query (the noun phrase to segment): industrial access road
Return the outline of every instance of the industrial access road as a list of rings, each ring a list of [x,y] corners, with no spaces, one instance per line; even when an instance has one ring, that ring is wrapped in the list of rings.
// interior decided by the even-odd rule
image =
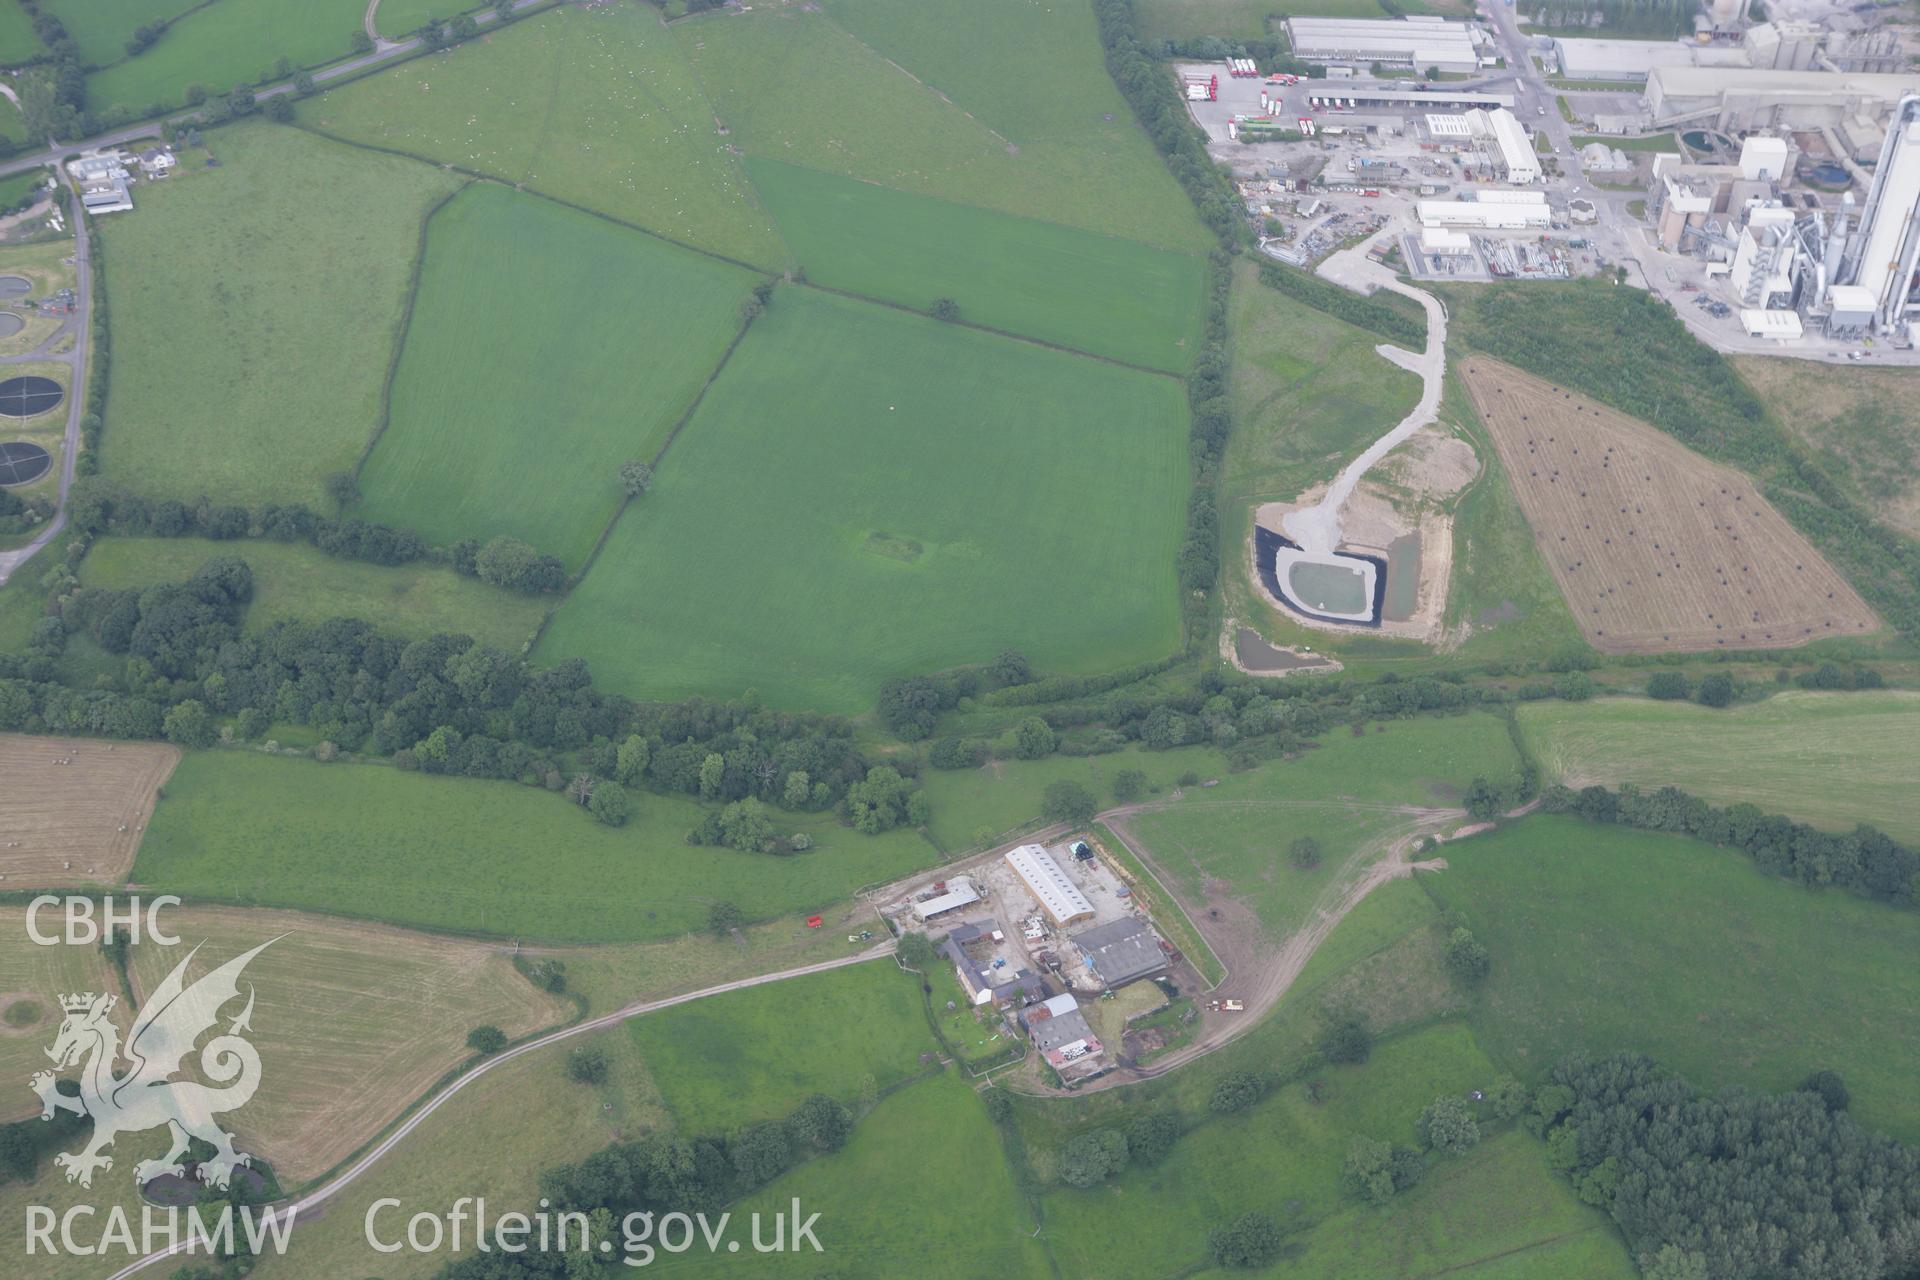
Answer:
[[[58,536],[67,524],[67,499],[75,474],[81,439],[81,425],[86,399],[87,360],[91,333],[91,287],[90,238],[84,214],[76,199],[70,199],[68,211],[75,229],[74,247],[76,308],[66,324],[38,350],[23,356],[0,357],[0,366],[28,361],[66,363],[69,368],[67,395],[68,415],[64,434],[56,511],[43,529],[21,548],[0,552],[0,585],[4,585],[14,572]],[[66,331],[74,333],[73,349],[62,355],[46,354],[44,348]]]
[[[1447,323],[1444,307],[1434,295],[1403,283],[1394,272],[1365,256],[1372,245],[1383,237],[1396,238],[1398,231],[1384,230],[1363,243],[1330,255],[1316,270],[1322,277],[1365,296],[1382,287],[1416,300],[1427,315],[1427,338],[1424,352],[1417,354],[1384,343],[1375,348],[1383,358],[1423,378],[1422,398],[1408,415],[1343,469],[1318,504],[1286,515],[1285,531],[1306,553],[1328,557],[1340,543],[1340,511],[1362,476],[1401,443],[1437,417],[1444,384]]]
[[[595,1019],[567,1026],[485,1059],[434,1094],[343,1171],[314,1190],[268,1213],[269,1222],[286,1214],[289,1232],[298,1227],[299,1214],[323,1204],[357,1181],[441,1107],[482,1076],[526,1054],[666,1008],[774,982],[826,972],[891,955],[894,944],[890,937],[886,942],[844,957],[737,980],[656,1000],[637,1002]],[[123,1280],[186,1251],[185,1243],[149,1254],[112,1273],[107,1280]]]

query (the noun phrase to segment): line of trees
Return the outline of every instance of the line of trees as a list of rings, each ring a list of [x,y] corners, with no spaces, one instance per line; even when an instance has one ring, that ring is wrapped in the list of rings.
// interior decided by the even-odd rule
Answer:
[[[1231,278],[1231,258],[1226,250],[1216,250],[1209,254],[1207,306],[1203,345],[1187,382],[1190,417],[1190,488],[1186,530],[1177,560],[1180,585],[1189,594],[1183,603],[1189,644],[1197,640],[1205,627],[1205,610],[1197,603],[1203,594],[1211,592],[1218,579],[1220,535],[1216,501],[1220,462],[1232,427],[1229,393],[1230,363],[1227,309]]]
[[[1745,803],[1719,808],[1674,786],[1648,793],[1628,784],[1615,791],[1592,785],[1577,792],[1556,783],[1542,792],[1542,807],[1549,812],[1570,812],[1592,821],[1688,835],[1718,845],[1740,849],[1763,870],[1811,886],[1834,885],[1892,905],[1910,906],[1920,891],[1920,855],[1866,823],[1845,834],[1825,832]]]
[[[628,1255],[622,1222],[630,1215],[711,1212],[767,1184],[808,1158],[840,1150],[852,1132],[856,1117],[846,1105],[828,1095],[815,1094],[784,1119],[746,1125],[726,1135],[685,1136],[656,1134],[612,1145],[580,1161],[549,1168],[538,1179],[543,1213],[585,1215],[590,1238],[583,1245],[574,1231],[551,1246],[512,1253],[474,1251],[439,1270],[439,1280],[576,1280],[580,1276],[614,1274]],[[643,1265],[647,1255],[637,1255],[632,1265]]]
[[[1111,76],[1136,117],[1205,222],[1225,247],[1235,247],[1246,239],[1243,209],[1226,173],[1208,155],[1203,134],[1193,122],[1168,70],[1149,55],[1137,37],[1130,0],[1093,0],[1097,26]]]
[[[171,736],[189,746],[207,746],[225,717],[241,739],[256,739],[273,723],[307,724],[335,748],[389,757],[398,766],[451,775],[516,779],[558,791],[568,785],[563,758],[589,778],[727,804],[749,799],[793,811],[834,810],[857,830],[876,831],[925,818],[924,801],[896,767],[868,768],[846,719],[774,711],[739,702],[636,703],[595,690],[585,664],[577,659],[546,668],[456,634],[407,641],[359,620],[279,621],[254,634],[240,630],[253,579],[244,559],[217,555],[184,582],[127,590],[80,587],[63,565],[48,576],[64,576],[24,653],[0,655],[0,729],[140,738]],[[71,689],[55,681],[57,664],[68,635],[79,632],[126,661],[117,688]]]
[[[446,563],[456,571],[523,594],[539,594],[562,589],[568,580],[564,563],[514,538],[499,536],[484,543],[471,538],[443,549],[433,547],[415,530],[355,518],[335,519],[298,504],[268,504],[255,509],[236,504],[216,504],[203,495],[197,502],[149,498],[104,477],[90,475],[75,483],[69,497],[69,523],[78,533],[89,536],[108,533],[130,536],[199,537],[226,542],[257,538],[286,543],[303,542],[330,556],[391,567],[425,559]]]
[[[1738,1090],[1707,1097],[1641,1055],[1562,1062],[1536,1094],[1534,1127],[1546,1134],[1550,1162],[1571,1180],[1581,1198],[1611,1214],[1649,1280],[1715,1280],[1763,1276],[1786,1280],[1873,1280],[1908,1275],[1920,1264],[1920,1151],[1860,1128],[1844,1110],[1846,1092],[1817,1077],[1801,1092],[1763,1096]]]
[[[1700,7],[1692,0],[1548,0],[1527,6],[1536,25],[1552,30],[1571,31],[1591,29],[1613,35],[1636,35],[1650,38],[1679,36],[1692,33],[1692,18]]]
[[[1259,273],[1260,282],[1304,304],[1382,336],[1410,350],[1424,351],[1427,336],[1424,316],[1399,307],[1383,299],[1363,296],[1321,280],[1305,272],[1262,262]]]

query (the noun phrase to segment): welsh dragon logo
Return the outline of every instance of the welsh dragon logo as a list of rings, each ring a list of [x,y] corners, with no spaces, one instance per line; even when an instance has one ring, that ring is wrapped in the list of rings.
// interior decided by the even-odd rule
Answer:
[[[112,994],[85,993],[60,997],[64,1020],[48,1056],[59,1070],[80,1066],[79,1097],[58,1092],[54,1070],[37,1072],[29,1083],[43,1102],[42,1120],[50,1120],[58,1109],[93,1119],[92,1139],[81,1152],[54,1157],[68,1180],[90,1188],[95,1170],[112,1169],[112,1158],[102,1153],[119,1135],[167,1126],[172,1143],[164,1159],[139,1161],[133,1172],[137,1186],[163,1174],[184,1175],[183,1158],[196,1137],[215,1148],[216,1155],[198,1166],[198,1176],[213,1187],[226,1188],[236,1167],[250,1164],[252,1157],[233,1148],[233,1136],[218,1125],[214,1115],[239,1109],[251,1099],[262,1077],[258,1050],[240,1034],[249,1030],[255,995],[249,983],[245,1007],[226,1029],[198,1049],[200,1073],[215,1084],[176,1078],[199,1038],[218,1023],[221,1008],[239,996],[239,978],[246,965],[276,938],[233,959],[189,985],[183,979],[198,947],[176,966],[141,1008],[122,1049],[119,1031],[109,1016],[117,1000]]]

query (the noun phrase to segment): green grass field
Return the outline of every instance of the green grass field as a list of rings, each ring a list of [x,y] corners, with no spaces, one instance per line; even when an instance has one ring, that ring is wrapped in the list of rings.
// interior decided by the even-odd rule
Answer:
[[[745,1123],[783,1118],[813,1093],[826,1093],[854,1106],[863,1092],[892,1089],[922,1069],[920,1054],[936,1047],[922,1012],[916,980],[884,959],[731,993],[663,1010],[628,1024],[629,1032],[683,1133],[725,1132]]]
[[[300,104],[300,121],[342,137],[489,174],[714,252],[767,267],[784,264],[786,253],[732,155],[681,49],[646,4],[563,6],[433,57],[415,60]]]
[[[278,58],[287,58],[293,66],[313,66],[343,58],[350,52],[349,35],[358,29],[365,6],[362,0],[219,0],[175,22],[157,42],[137,57],[126,58],[87,78],[89,106],[96,110],[117,105],[143,111],[154,104],[179,105],[188,87],[197,84],[214,94],[271,76]],[[115,0],[114,9],[131,10],[127,0]]]
[[[587,658],[603,685],[639,696],[729,695],[754,687],[771,703],[849,712],[869,705],[881,680],[980,660],[1017,647],[1044,671],[1090,672],[1162,655],[1178,643],[1174,565],[1186,485],[1186,409],[1176,382],[813,291],[782,288],[739,348],[668,455],[651,494],[628,508],[587,575],[542,636],[541,659]]]
[[[31,22],[23,8],[17,5],[0,6],[0,64],[14,65],[25,61],[43,51]]]
[[[751,156],[776,159],[896,188],[1185,251],[1204,251],[1212,243],[1190,205],[1139,131],[1110,81],[1085,74],[1086,57],[1100,58],[1088,14],[1071,6],[1052,19],[1030,5],[978,43],[954,41],[953,25],[975,23],[971,13],[1004,10],[1009,0],[993,0],[982,9],[960,12],[924,0],[914,0],[897,17],[864,2],[849,10],[849,20],[871,20],[887,29],[879,51],[815,6],[754,6],[751,12],[704,14],[672,26],[732,144]],[[909,58],[929,58],[929,68],[963,70],[967,93],[988,92],[1000,77],[991,64],[1028,58],[1020,45],[1041,20],[1052,23],[1042,48],[1060,53],[1065,84],[1076,86],[1077,129],[1031,141],[995,131],[971,101],[952,101],[923,76],[938,76]],[[1072,52],[1066,41],[1072,31],[1085,31],[1086,52]]]
[[[441,209],[431,221],[419,291],[393,387],[389,424],[361,471],[367,517],[416,528],[435,543],[510,534],[579,568],[624,500],[617,470],[628,459],[650,460],[706,382],[740,327],[740,305],[757,279],[752,274],[566,207],[492,183],[477,183]]]
[[[958,303],[960,319],[1136,364],[1178,372],[1188,366],[1199,344],[1206,269],[1202,258],[896,190],[771,160],[753,159],[746,166],[811,282],[925,310],[938,297]]]
[[[492,587],[447,568],[424,563],[387,567],[333,558],[305,544],[286,544],[258,539],[235,543],[197,539],[107,538],[96,541],[80,567],[84,585],[125,589],[187,579],[208,557],[231,555],[244,559],[253,571],[254,597],[247,611],[247,626],[258,629],[280,619],[318,620],[351,616],[410,638],[442,633],[468,634],[481,642],[515,653],[531,639],[549,605],[539,599]]]
[[[1212,894],[1225,893],[1251,907],[1277,937],[1300,927],[1323,894],[1351,875],[1349,856],[1382,849],[1395,835],[1413,829],[1417,808],[1454,805],[1476,774],[1497,782],[1510,781],[1518,766],[1504,725],[1492,715],[1397,720],[1361,738],[1340,730],[1296,758],[1221,778],[1217,786],[1191,790],[1170,806],[1141,813],[1130,824],[1160,870],[1191,901],[1206,901]],[[1294,868],[1287,860],[1292,841],[1306,835],[1322,845],[1322,862],[1310,871]]]
[[[430,19],[438,19],[443,22],[457,13],[489,10],[491,6],[474,3],[470,0],[446,0],[445,4],[431,0],[381,0],[375,14],[376,31],[387,38],[400,39],[419,29]]]
[[[809,1161],[732,1207],[737,1232],[758,1212],[770,1238],[774,1214],[790,1211],[795,1200],[820,1218],[815,1231],[822,1249],[763,1255],[743,1246],[737,1254],[696,1249],[676,1257],[661,1255],[649,1266],[671,1275],[776,1276],[781,1280],[838,1280],[842,1277],[949,1276],[992,1277],[996,1280],[1057,1280],[1059,1273],[1049,1267],[1044,1241],[1034,1238],[1035,1222],[1004,1159],[997,1134],[971,1085],[950,1068],[939,1077],[915,1083],[883,1099],[857,1126],[841,1152]],[[857,1024],[848,1024],[849,1037],[859,1036]]]
[[[43,184],[46,178],[45,170],[36,168],[0,179],[0,208],[7,208],[24,203],[33,189]]]
[[[1920,535],[1920,417],[1911,408],[1920,394],[1920,374],[1911,368],[1844,362],[1845,368],[1831,368],[1808,361],[1794,361],[1789,369],[1763,357],[1739,356],[1732,361],[1741,378],[1765,401],[1770,415],[1814,454],[1824,472],[1879,519],[1910,536]]]
[[[1225,777],[1228,768],[1225,754],[1205,745],[1153,752],[1140,749],[1095,756],[1054,755],[1035,761],[1004,759],[976,769],[952,770],[925,768],[921,782],[932,806],[929,834],[949,852],[980,842],[983,835],[995,836],[1041,816],[1043,792],[1048,785],[1062,779],[1081,782],[1091,790],[1103,809],[1116,803],[1112,794],[1113,777],[1121,770],[1138,769],[1147,775],[1150,792],[1165,792],[1189,769],[1206,778]]]
[[[1920,789],[1913,786],[1915,742],[1920,740],[1920,694],[1905,692],[1821,693],[1792,690],[1759,702],[1715,711],[1690,703],[1618,697],[1577,704],[1556,701],[1522,705],[1517,711],[1528,741],[1547,774],[1574,785],[1634,783],[1650,790],[1672,784],[1720,804],[1744,801],[1840,832],[1867,821],[1906,843],[1920,842]]]
[[[1920,1135],[1920,1099],[1911,1087],[1911,1066],[1920,1050],[1920,1026],[1911,1015],[1920,993],[1913,957],[1920,954],[1920,915],[1834,892],[1814,892],[1760,873],[1743,855],[1680,837],[1584,823],[1570,816],[1537,816],[1493,834],[1447,846],[1448,870],[1421,881],[1445,909],[1456,912],[1490,950],[1494,966],[1471,1015],[1482,1042],[1496,1059],[1521,1076],[1537,1078],[1568,1052],[1642,1051],[1709,1091],[1732,1084],[1767,1090],[1791,1089],[1813,1069],[1840,1071],[1853,1095],[1853,1113],[1862,1123],[1910,1140]]]
[[[210,138],[223,164],[141,187],[139,208],[102,226],[113,330],[113,361],[102,459],[105,473],[143,492],[191,501],[203,494],[234,503],[296,502],[322,506],[324,476],[353,466],[379,417],[381,392],[413,268],[422,217],[458,180],[405,160],[367,154],[294,130],[261,123],[222,129]]]
[[[703,811],[690,799],[635,793],[633,818],[621,829],[601,826],[554,794],[512,783],[429,777],[380,766],[318,763],[238,751],[190,752],[170,779],[142,844],[133,879],[197,899],[298,907],[426,927],[556,941],[599,942],[665,938],[703,929],[712,901],[732,900],[754,919],[827,906],[868,884],[902,876],[933,862],[933,849],[911,830],[867,838],[837,825],[830,815],[807,815],[789,824],[814,836],[813,852],[784,859],[684,843]]]
[[[126,56],[125,44],[139,26],[175,18],[194,6],[196,0],[41,0],[40,8],[60,21],[74,41],[83,65],[98,67],[122,60]],[[28,23],[29,40],[33,39]]]
[[[1456,1022],[1383,1041],[1364,1065],[1326,1068],[1317,1073],[1319,1099],[1309,1100],[1305,1084],[1291,1084],[1257,1106],[1226,1119],[1212,1119],[1181,1138],[1160,1166],[1129,1171],[1092,1191],[1057,1186],[1045,1196],[1047,1234],[1064,1274],[1126,1280],[1163,1277],[1207,1261],[1207,1231],[1249,1210],[1267,1211],[1286,1229],[1306,1226],[1353,1204],[1340,1188],[1340,1168],[1354,1135],[1411,1144],[1416,1114],[1436,1097],[1485,1087],[1497,1073],[1466,1026]]]
[[[1311,1228],[1282,1262],[1265,1274],[1297,1280],[1373,1280],[1386,1276],[1445,1276],[1468,1280],[1521,1280],[1549,1276],[1557,1280],[1634,1280],[1639,1274],[1618,1234],[1599,1211],[1581,1203],[1567,1182],[1547,1165],[1545,1145],[1521,1132],[1511,1130],[1486,1140],[1460,1157],[1438,1163],[1421,1183],[1383,1208],[1354,1204]]]
[[[1223,490],[1234,498],[1254,502],[1295,498],[1313,485],[1331,479],[1338,469],[1411,411],[1419,397],[1420,380],[1374,353],[1382,337],[1330,316],[1260,282],[1258,265],[1243,260],[1236,266],[1228,318],[1233,347],[1231,399],[1235,422],[1225,458]]]

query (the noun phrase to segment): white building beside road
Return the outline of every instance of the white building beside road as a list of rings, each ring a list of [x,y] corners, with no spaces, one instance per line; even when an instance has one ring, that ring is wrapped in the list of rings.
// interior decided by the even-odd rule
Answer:
[[[1422,71],[1433,67],[1443,72],[1472,73],[1481,67],[1476,35],[1468,24],[1425,16],[1396,19],[1350,19],[1295,17],[1286,19],[1287,33],[1294,55],[1308,62],[1366,67],[1376,63]]]
[[[1439,142],[1480,143],[1495,157],[1507,180],[1517,185],[1528,185],[1541,180],[1543,173],[1537,152],[1525,127],[1511,111],[1503,108],[1488,110],[1475,108],[1462,114],[1426,114],[1424,121],[1428,136]]]
[[[1547,229],[1551,224],[1551,210],[1542,191],[1487,191],[1479,193],[1479,199],[1474,201],[1428,199],[1417,202],[1418,215],[1422,228],[1463,228],[1475,230],[1512,230]]]

